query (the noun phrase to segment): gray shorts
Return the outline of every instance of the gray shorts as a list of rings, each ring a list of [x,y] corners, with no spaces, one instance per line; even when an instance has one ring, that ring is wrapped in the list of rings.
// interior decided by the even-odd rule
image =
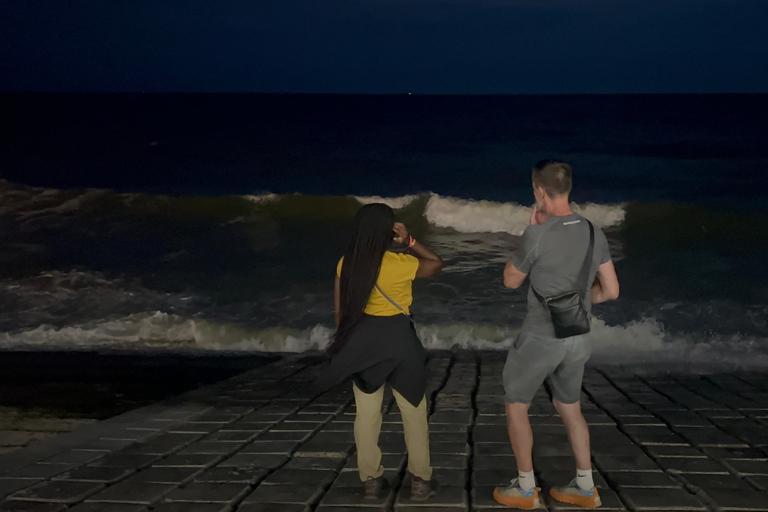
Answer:
[[[576,336],[564,339],[553,338],[523,331],[518,336],[513,346],[509,351],[503,372],[503,379],[506,402],[530,404],[535,394],[546,379],[549,383],[555,399],[566,404],[580,402],[584,366],[591,353],[590,342],[582,336]]]

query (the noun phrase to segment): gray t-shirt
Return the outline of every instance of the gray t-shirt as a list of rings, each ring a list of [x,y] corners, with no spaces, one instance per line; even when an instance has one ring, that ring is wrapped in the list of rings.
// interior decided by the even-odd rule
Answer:
[[[583,217],[575,213],[570,215],[550,217],[544,224],[528,226],[522,236],[521,245],[512,256],[511,261],[518,270],[529,275],[531,285],[544,297],[551,296],[574,290],[587,252],[589,241],[589,225]],[[528,288],[528,312],[523,324],[523,330],[554,337],[554,330],[549,313]],[[600,265],[611,260],[611,256],[606,238],[600,227],[594,226],[594,252],[588,282],[591,287]],[[585,293],[585,306],[587,311],[591,311],[591,293]]]

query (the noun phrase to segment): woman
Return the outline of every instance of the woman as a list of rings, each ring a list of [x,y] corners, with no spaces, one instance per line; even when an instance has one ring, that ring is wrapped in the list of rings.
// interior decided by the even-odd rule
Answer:
[[[365,484],[366,498],[377,498],[388,485],[381,462],[382,454],[377,444],[382,422],[381,409],[385,383],[389,383],[401,413],[408,456],[408,469],[412,476],[411,500],[425,501],[435,494],[431,481],[432,470],[429,458],[429,435],[427,418],[425,352],[410,318],[413,279],[433,276],[444,267],[440,257],[410,236],[404,224],[394,221],[394,211],[386,205],[377,203],[363,206],[354,219],[353,234],[345,255],[338,263],[335,284],[335,308],[337,329],[328,350],[332,357],[327,375],[331,385],[352,377],[356,408],[354,431],[360,478]],[[407,244],[409,254],[391,252],[393,243]]]

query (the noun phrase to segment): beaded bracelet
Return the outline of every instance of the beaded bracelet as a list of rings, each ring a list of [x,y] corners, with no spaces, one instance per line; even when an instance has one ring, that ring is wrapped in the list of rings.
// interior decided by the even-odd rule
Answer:
[[[416,242],[416,241],[413,237],[409,235],[409,240],[408,247],[409,249],[413,247],[413,246]]]

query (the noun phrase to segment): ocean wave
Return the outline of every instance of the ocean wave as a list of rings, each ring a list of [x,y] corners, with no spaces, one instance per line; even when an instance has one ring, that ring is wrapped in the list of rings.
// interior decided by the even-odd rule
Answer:
[[[461,232],[498,232],[521,235],[529,223],[532,209],[513,202],[501,203],[492,201],[460,199],[432,194],[427,203],[424,216],[430,223],[438,227],[451,228]],[[588,203],[581,205],[572,202],[572,209],[603,229],[620,224],[625,219],[625,205],[621,204],[612,205]]]
[[[161,348],[171,350],[189,349],[234,352],[283,352],[294,353],[323,350],[327,346],[332,329],[324,324],[302,329],[280,326],[263,329],[252,329],[243,326],[158,312],[147,312],[116,319],[91,322],[59,328],[46,325],[18,332],[0,334],[0,349],[33,348],[39,350],[114,348],[136,350]],[[610,326],[598,319],[594,319],[589,337],[592,344],[592,362],[597,364],[616,365],[658,363],[677,363],[728,366],[735,368],[768,367],[768,339],[736,335],[668,334],[661,323],[650,317],[621,326]],[[519,328],[469,323],[418,325],[419,335],[426,349],[449,350],[464,349],[508,351],[516,339]]]
[[[404,208],[421,196],[417,195],[405,195],[407,196],[395,197],[367,196],[354,196],[357,201],[364,205],[375,203],[382,203],[387,205],[396,210]]]

